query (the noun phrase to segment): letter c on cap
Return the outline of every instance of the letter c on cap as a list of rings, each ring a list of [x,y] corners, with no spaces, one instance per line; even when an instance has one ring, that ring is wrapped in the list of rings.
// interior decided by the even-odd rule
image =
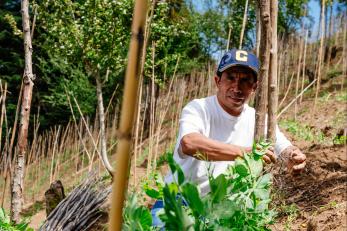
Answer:
[[[241,50],[237,50],[236,53],[236,60],[239,61],[247,62],[248,58],[248,53],[245,51]]]

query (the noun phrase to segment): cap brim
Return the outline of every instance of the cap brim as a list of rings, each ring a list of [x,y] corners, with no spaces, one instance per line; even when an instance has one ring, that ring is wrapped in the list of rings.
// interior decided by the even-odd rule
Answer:
[[[256,75],[257,78],[258,76],[258,71],[254,68],[248,65],[241,63],[235,63],[227,65],[220,70],[218,71],[221,73],[226,70],[232,67],[236,66],[240,66],[248,68]]]

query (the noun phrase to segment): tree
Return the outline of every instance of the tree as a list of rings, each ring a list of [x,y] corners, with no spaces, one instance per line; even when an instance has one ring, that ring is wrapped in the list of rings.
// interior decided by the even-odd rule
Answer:
[[[267,109],[268,84],[269,68],[270,50],[271,46],[270,42],[271,34],[271,25],[270,4],[270,0],[259,0],[260,15],[261,23],[260,58],[260,62],[259,81],[257,90],[256,95],[256,100],[255,105],[256,113],[255,136],[255,140],[258,141],[264,138],[265,125],[265,121]]]
[[[22,207],[23,197],[22,193],[23,187],[24,166],[25,162],[25,157],[27,146],[27,139],[29,123],[33,85],[34,76],[32,69],[32,47],[30,31],[29,0],[22,0],[22,9],[23,33],[24,43],[25,61],[25,65],[23,79],[24,86],[23,89],[23,95],[21,107],[21,114],[19,130],[18,135],[18,153],[16,161],[14,170],[14,174],[12,183],[11,212],[11,219],[14,223],[18,224],[20,220],[20,214]]]

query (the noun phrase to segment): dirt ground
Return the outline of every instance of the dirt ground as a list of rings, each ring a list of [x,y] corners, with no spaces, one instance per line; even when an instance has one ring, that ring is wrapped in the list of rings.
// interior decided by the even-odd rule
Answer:
[[[274,176],[275,195],[274,202],[280,212],[277,221],[271,228],[273,230],[313,230],[322,231],[335,230],[347,231],[347,150],[345,144],[336,145],[328,141],[337,136],[346,135],[347,128],[346,123],[347,106],[345,100],[338,100],[342,93],[339,87],[334,88],[334,83],[329,83],[322,88],[326,91],[319,99],[316,110],[313,111],[314,102],[312,97],[308,100],[304,100],[299,107],[297,119],[298,123],[307,125],[311,129],[319,132],[326,138],[320,142],[314,141],[307,141],[300,139],[287,131],[284,131],[287,137],[307,155],[307,165],[303,174],[298,177],[292,177],[285,173],[284,168],[277,167]],[[285,114],[283,119],[287,119],[294,118],[294,110],[290,110]]]

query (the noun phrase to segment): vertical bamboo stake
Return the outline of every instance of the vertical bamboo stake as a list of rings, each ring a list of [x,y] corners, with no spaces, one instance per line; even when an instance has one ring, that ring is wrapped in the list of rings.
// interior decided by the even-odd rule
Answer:
[[[264,138],[265,124],[265,117],[267,105],[267,96],[268,76],[270,53],[270,34],[271,30],[270,11],[270,0],[259,0],[260,15],[261,21],[261,32],[260,55],[261,53],[260,60],[261,65],[260,68],[258,82],[259,82],[256,97],[256,102],[255,106],[256,112],[255,136],[255,140],[258,141]]]
[[[324,16],[325,14],[325,0],[322,0],[321,7],[322,7],[321,12],[321,33],[320,44],[318,61],[317,76],[317,84],[316,88],[314,104],[313,111],[315,111],[318,97],[318,95],[320,88],[321,74],[321,70],[323,55],[323,49],[325,30]]]
[[[302,73],[302,77],[301,92],[303,91],[305,79],[305,75],[306,61],[307,44],[308,34],[308,30],[306,30],[305,37],[304,53],[303,60]],[[299,103],[300,102],[301,104],[303,96],[304,95],[301,95]]]
[[[344,76],[345,77],[341,78],[341,91],[343,91],[344,86],[344,82],[347,75],[347,47],[346,43],[347,43],[346,39],[347,29],[347,24],[345,21],[344,25],[343,34],[343,66],[342,64],[343,68],[343,72]]]
[[[248,0],[246,0],[244,12],[243,19],[242,28],[240,36],[239,49],[243,48],[242,47],[242,45],[244,34],[245,29],[247,20],[248,4]]]
[[[0,82],[1,93],[2,91],[3,93],[1,96],[0,101],[1,108],[0,125],[0,150],[1,152],[2,136],[2,130],[4,119],[6,115],[6,107],[5,107],[7,91],[7,82],[5,82],[4,87],[4,89],[2,89],[2,83]],[[2,104],[1,102],[2,100]]]
[[[150,118],[149,135],[148,154],[148,156],[147,161],[148,159],[147,166],[147,177],[148,177],[151,171],[152,163],[153,150],[154,140],[155,117],[155,99],[154,94],[155,88],[155,70],[154,66],[155,58],[155,42],[152,42],[152,69],[151,88],[151,96],[150,105]]]
[[[334,1],[331,1],[330,4],[330,9],[329,26],[329,30],[326,31],[329,31],[326,36],[328,41],[327,42],[328,47],[327,60],[327,65],[326,69],[328,70],[330,65],[331,53],[332,48],[333,44],[332,39],[333,21],[333,9]]]
[[[260,10],[259,1],[256,1],[255,5],[256,11],[256,56],[259,57],[260,48],[261,32]]]
[[[226,50],[227,52],[229,50],[231,35],[232,27],[231,23],[229,23],[229,26],[228,37]]]
[[[22,190],[23,188],[24,161],[27,148],[27,139],[32,95],[33,85],[34,76],[32,70],[32,48],[30,31],[29,8],[29,0],[22,0],[21,9],[23,21],[24,52],[25,54],[25,67],[23,80],[24,82],[23,94],[21,110],[21,114],[20,125],[18,135],[18,155],[17,155],[12,184],[11,211],[11,220],[15,223],[19,223],[20,217],[20,213],[22,208],[23,194]]]
[[[109,225],[109,230],[114,231],[120,231],[122,226],[122,213],[127,185],[130,157],[131,134],[134,118],[136,103],[136,95],[138,87],[139,67],[142,45],[143,47],[144,26],[146,18],[147,1],[141,0],[136,0],[133,15],[132,32],[126,76],[122,107],[120,124],[118,138],[119,141],[117,147],[115,177],[113,184],[113,188],[111,202],[111,207]]]
[[[300,74],[301,66],[302,52],[304,44],[303,38],[300,38],[299,53],[298,65],[297,69],[296,82],[295,93],[295,95],[296,97],[299,91],[299,86]],[[297,118],[298,104],[298,101],[295,101],[294,114],[294,119],[296,122]]]
[[[271,0],[271,5],[270,9],[271,15],[271,25],[272,31],[271,35],[272,39],[272,47],[270,55],[270,70],[269,74],[268,95],[268,125],[267,138],[273,142],[277,141],[276,140],[276,129],[277,119],[276,115],[278,103],[277,79],[277,66],[278,62],[277,57],[277,24],[278,4],[278,0]]]

